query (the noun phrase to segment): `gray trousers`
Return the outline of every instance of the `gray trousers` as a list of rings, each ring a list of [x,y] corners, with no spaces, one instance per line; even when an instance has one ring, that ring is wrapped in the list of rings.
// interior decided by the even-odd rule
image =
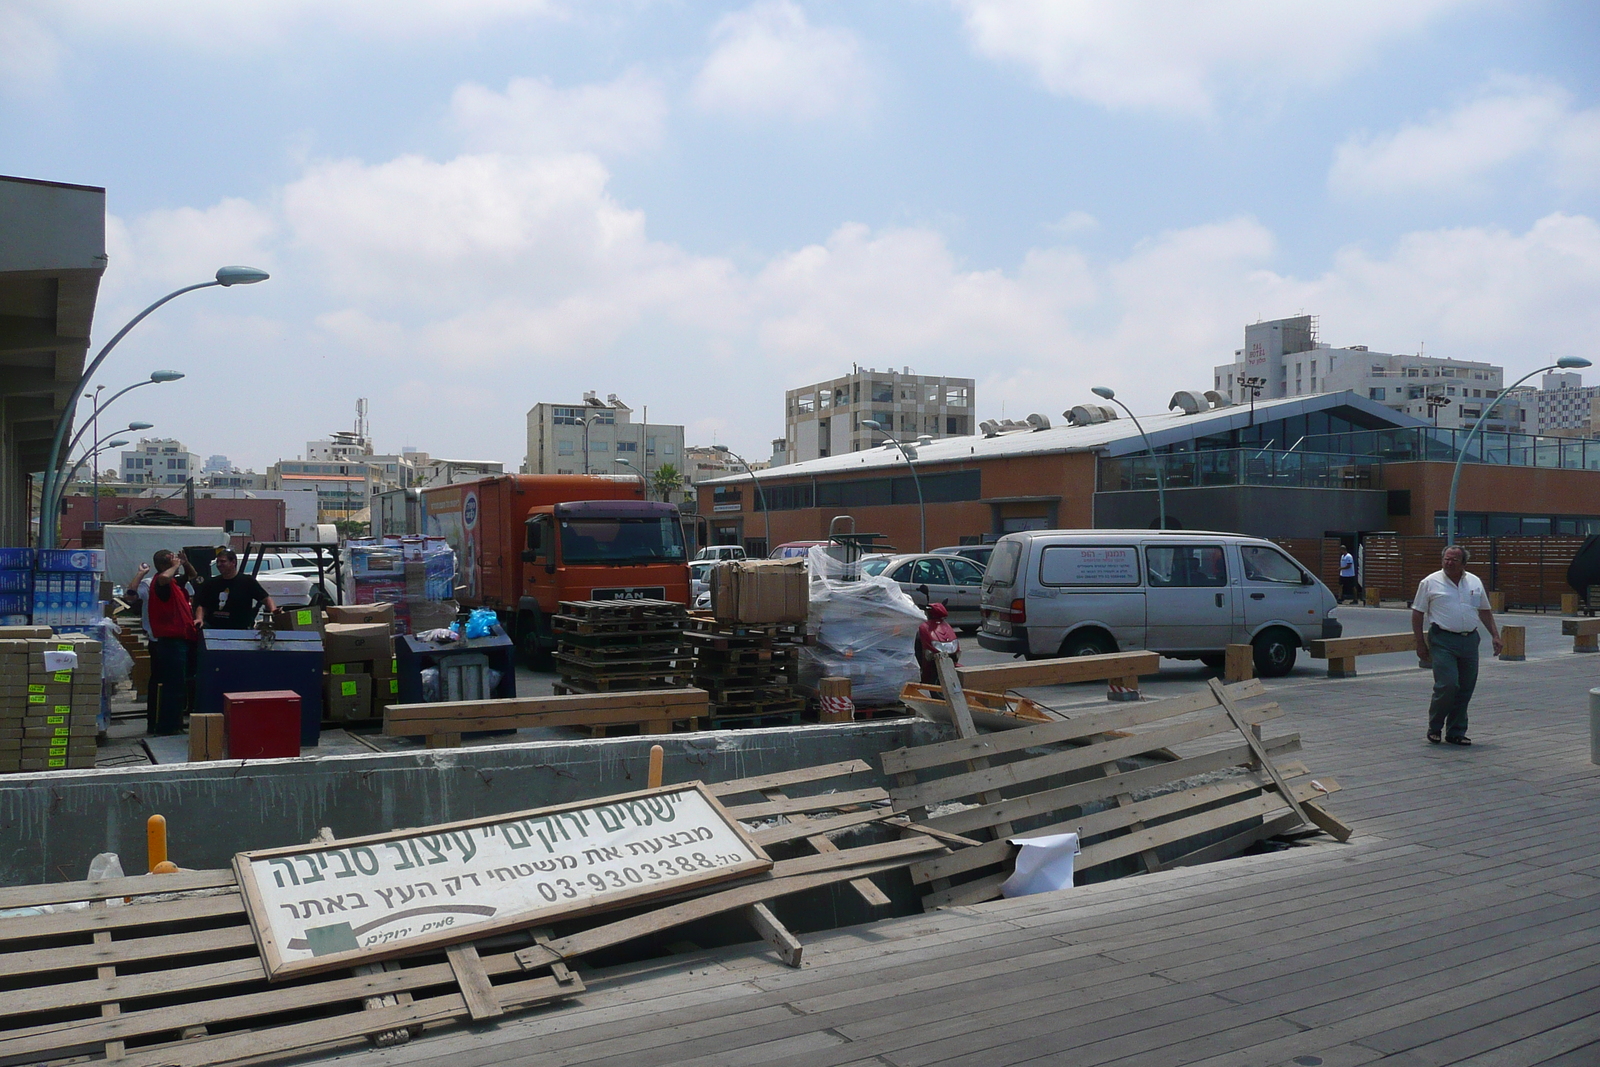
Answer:
[[[1429,711],[1429,732],[1454,738],[1465,737],[1468,727],[1468,707],[1478,679],[1480,634],[1476,631],[1466,634],[1430,627],[1429,641],[1434,679],[1433,694]]]

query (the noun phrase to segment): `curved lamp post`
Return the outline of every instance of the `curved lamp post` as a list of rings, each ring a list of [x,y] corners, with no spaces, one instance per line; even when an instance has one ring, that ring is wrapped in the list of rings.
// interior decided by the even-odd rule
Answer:
[[[240,284],[253,284],[267,279],[270,275],[261,269],[245,266],[225,266],[216,271],[215,280],[183,287],[168,294],[147,307],[121,328],[86,367],[72,391],[73,396],[80,395],[95,372],[114,346],[135,326],[159,307],[180,295],[197,290],[214,286],[229,287]],[[45,513],[56,493],[63,442],[76,405],[76,401],[72,406],[64,410],[57,424],[47,461],[40,519],[39,544],[41,548],[54,548],[56,543],[55,512]]]
[[[645,499],[649,499],[649,485],[642,471],[625,458],[619,456],[614,459],[615,463],[623,465],[627,467],[640,477],[642,490],[644,494]]]
[[[1127,406],[1117,399],[1113,390],[1108,387],[1096,386],[1091,389],[1094,394],[1112,402],[1126,412],[1137,428],[1152,459],[1156,472],[1158,496],[1158,529],[1166,530],[1166,517],[1164,497],[1164,476],[1161,460],[1156,454],[1148,436],[1137,418]]]
[[[716,444],[712,446],[714,450],[737,460],[751,477],[757,492],[764,519],[765,533],[768,554],[772,551],[770,524],[770,511],[758,478],[753,470],[743,458],[725,445]]]
[[[107,442],[102,439],[94,444],[92,448],[78,459],[61,481],[62,490],[56,499],[57,510],[65,494],[65,490],[82,467],[101,452],[124,446],[130,442],[126,439],[118,439]],[[124,431],[118,430],[106,436],[111,437]]]
[[[1567,370],[1585,368],[1592,365],[1590,360],[1582,357],[1570,356],[1558,359],[1555,364],[1539,368],[1525,375],[1511,386],[1504,389],[1494,401],[1486,406],[1470,430],[1466,439],[1458,449],[1458,457],[1454,466],[1450,487],[1445,536],[1448,545],[1454,543],[1456,532],[1456,505],[1458,485],[1467,448],[1495,407],[1514,389],[1535,375],[1553,370]]]
[[[92,442],[89,449],[70,470],[66,478],[59,481],[52,502],[54,511],[58,514],[70,483],[77,470],[92,457],[111,448],[112,444],[103,444],[106,438],[99,438]],[[123,433],[135,433],[152,428],[153,424],[140,421],[132,421],[125,427],[109,432],[107,438]],[[81,432],[73,441],[72,448],[76,447],[82,435]],[[98,503],[98,485],[96,485],[96,503]],[[123,440],[118,445],[125,445],[129,441]]]
[[[913,455],[880,423],[874,420],[862,420],[861,424],[869,429],[883,433],[889,442],[893,444],[905,459],[912,474],[918,497],[920,528],[920,552],[926,553],[926,520],[925,505],[919,477],[913,462]]]
[[[151,373],[147,379],[133,384],[122,389],[103,402],[99,398],[104,385],[97,386],[92,394],[85,394],[85,398],[93,399],[92,417],[78,432],[67,446],[66,451],[69,457],[87,430],[98,436],[98,415],[118,398],[136,388],[151,384],[161,384],[184,378],[184,373],[167,370],[159,370]],[[98,464],[96,460],[94,483],[94,522],[99,523]],[[142,424],[137,427],[130,424],[130,429],[147,428]],[[64,490],[57,497],[64,497]]]

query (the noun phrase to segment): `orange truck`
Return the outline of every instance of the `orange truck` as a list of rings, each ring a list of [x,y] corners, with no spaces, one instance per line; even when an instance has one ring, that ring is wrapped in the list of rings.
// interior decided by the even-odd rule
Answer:
[[[640,481],[578,475],[500,475],[421,490],[421,517],[425,533],[444,537],[457,554],[458,598],[463,606],[493,608],[529,663],[536,663],[555,648],[551,621],[561,601],[659,599],[688,603],[690,590],[686,548],[677,505],[644,500]]]

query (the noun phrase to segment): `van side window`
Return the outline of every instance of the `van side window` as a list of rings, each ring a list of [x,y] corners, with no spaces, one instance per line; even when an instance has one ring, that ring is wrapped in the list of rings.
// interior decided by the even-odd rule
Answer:
[[[1014,581],[1022,551],[1021,545],[1014,541],[1002,541],[996,545],[985,574],[986,578],[998,584],[1009,585]]]
[[[1300,568],[1276,549],[1257,545],[1241,545],[1240,552],[1246,580],[1300,585],[1302,580]]]
[[[1177,587],[1219,587],[1228,585],[1224,550],[1221,546],[1164,546],[1146,546],[1146,557],[1149,585],[1154,588]]]

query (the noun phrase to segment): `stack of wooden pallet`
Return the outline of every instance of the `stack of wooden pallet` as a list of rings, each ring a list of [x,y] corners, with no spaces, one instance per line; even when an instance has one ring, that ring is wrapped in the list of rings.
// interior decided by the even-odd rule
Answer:
[[[686,608],[682,604],[657,600],[633,600],[625,601],[562,601],[561,613],[552,619],[559,650],[555,655],[560,681],[554,688],[555,695],[688,687],[693,666],[693,650],[685,640]]]
[[[798,724],[806,702],[797,690],[797,648],[811,640],[803,624],[742,624],[691,618],[686,636],[695,648],[694,685],[710,694],[710,727],[715,728]]]

